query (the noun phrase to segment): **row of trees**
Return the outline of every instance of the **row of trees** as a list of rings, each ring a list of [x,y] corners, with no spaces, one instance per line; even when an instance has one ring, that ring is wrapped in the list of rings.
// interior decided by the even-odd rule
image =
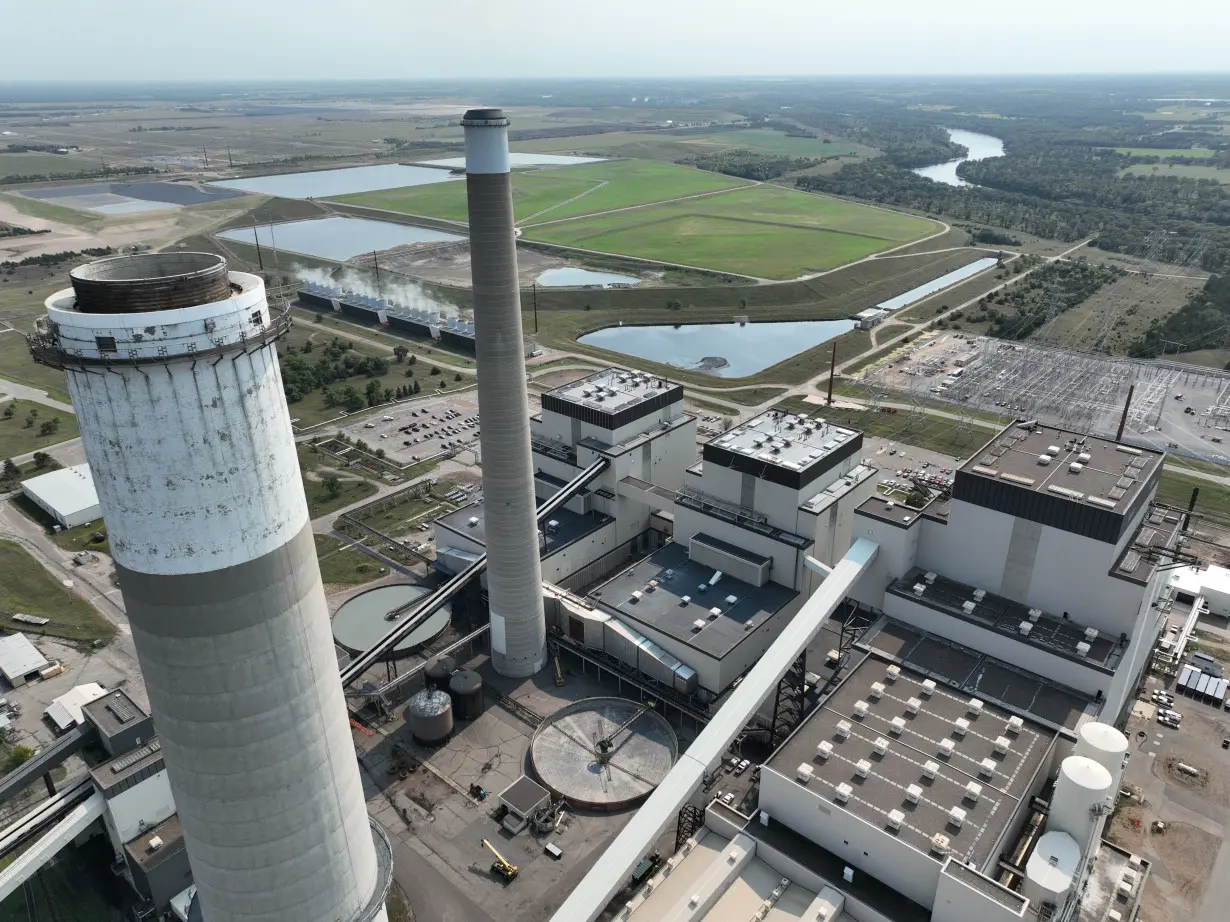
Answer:
[[[703,170],[721,173],[757,181],[767,181],[792,172],[805,169],[819,162],[816,158],[794,158],[789,156],[764,154],[744,149],[737,149],[677,160],[680,164],[693,166]]]

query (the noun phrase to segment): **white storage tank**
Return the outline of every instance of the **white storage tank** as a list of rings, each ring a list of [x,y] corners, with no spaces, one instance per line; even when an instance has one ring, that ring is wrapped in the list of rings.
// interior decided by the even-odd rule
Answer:
[[[1101,765],[1110,773],[1116,788],[1121,780],[1124,757],[1128,750],[1128,741],[1124,734],[1112,726],[1104,723],[1090,722],[1081,727],[1078,732],[1078,738],[1073,751],[1073,755],[1089,758]]]
[[[1070,756],[1062,762],[1056,783],[1047,826],[1048,832],[1057,830],[1066,833],[1083,847],[1089,843],[1099,820],[1099,809],[1114,793],[1114,780],[1109,771],[1092,759],[1081,756]]]
[[[1029,899],[1034,908],[1050,902],[1059,910],[1066,904],[1081,862],[1081,851],[1075,840],[1065,832],[1049,831],[1039,839],[1026,865],[1026,874],[1023,883],[1023,895]]]

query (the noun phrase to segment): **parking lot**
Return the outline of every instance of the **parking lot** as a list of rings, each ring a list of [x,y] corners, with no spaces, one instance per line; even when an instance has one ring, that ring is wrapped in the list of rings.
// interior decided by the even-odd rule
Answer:
[[[406,403],[387,408],[380,416],[369,416],[343,427],[342,431],[351,438],[364,441],[373,449],[384,449],[388,459],[399,466],[465,450],[478,450],[479,426],[477,395],[471,391],[462,394]]]

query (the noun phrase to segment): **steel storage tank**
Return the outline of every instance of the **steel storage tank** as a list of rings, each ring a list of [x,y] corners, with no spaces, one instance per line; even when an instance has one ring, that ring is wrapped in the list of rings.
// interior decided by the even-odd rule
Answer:
[[[413,738],[420,743],[432,744],[444,741],[450,736],[453,730],[453,714],[451,698],[445,691],[424,689],[411,697],[406,710],[406,718]]]
[[[1069,834],[1083,849],[1089,845],[1101,815],[1100,809],[1112,794],[1114,788],[1113,777],[1104,767],[1087,757],[1071,756],[1062,762],[1053,794],[1047,829],[1048,832],[1057,830]]]
[[[455,717],[464,720],[472,720],[480,716],[484,708],[483,680],[477,672],[464,670],[454,674],[449,682],[449,693],[452,700]]]
[[[1032,906],[1037,907],[1050,902],[1061,909],[1066,903],[1081,861],[1081,851],[1075,840],[1065,832],[1051,831],[1042,835],[1026,864],[1026,873],[1023,883],[1023,895],[1031,901]]]
[[[1124,757],[1128,750],[1128,740],[1119,730],[1105,723],[1090,722],[1080,728],[1073,755],[1089,758],[1101,765],[1110,773],[1116,787],[1122,777]]]
[[[440,656],[430,660],[424,670],[425,683],[427,690],[447,691],[450,679],[456,668],[454,659],[449,656]]]

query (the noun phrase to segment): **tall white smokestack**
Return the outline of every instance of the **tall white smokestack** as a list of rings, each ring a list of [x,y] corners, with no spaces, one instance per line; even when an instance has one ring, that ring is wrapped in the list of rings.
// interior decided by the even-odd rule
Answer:
[[[508,120],[500,109],[471,109],[463,116],[478,376],[478,394],[482,423],[480,433],[485,504],[487,569],[493,666],[501,674],[514,677],[531,676],[546,664],[546,638],[518,278],[508,142]]]
[[[64,370],[99,499],[204,918],[213,922],[386,922],[384,904],[391,878],[391,849],[383,831],[369,823],[329,630],[328,616],[274,343],[290,324],[287,315],[270,311],[260,277],[228,270],[225,261],[208,253],[169,253],[109,258],[72,271],[73,286],[47,299],[48,324],[29,341],[35,360]]]

